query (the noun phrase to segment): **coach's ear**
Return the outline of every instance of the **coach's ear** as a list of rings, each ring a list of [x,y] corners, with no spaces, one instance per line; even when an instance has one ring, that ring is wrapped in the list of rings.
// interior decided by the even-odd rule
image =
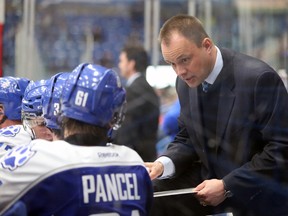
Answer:
[[[213,47],[213,43],[211,39],[207,37],[203,39],[202,44],[203,48],[205,48],[208,52],[212,52],[211,51]]]

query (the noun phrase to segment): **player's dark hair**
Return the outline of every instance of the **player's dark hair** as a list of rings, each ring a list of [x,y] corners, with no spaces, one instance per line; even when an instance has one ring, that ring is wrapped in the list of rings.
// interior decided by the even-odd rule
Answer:
[[[108,131],[110,127],[105,128],[93,125],[86,123],[73,119],[65,117],[63,117],[62,122],[62,129],[65,135],[65,131],[68,131],[70,135],[80,135],[81,137],[85,137],[86,142],[81,142],[77,143],[77,144],[85,146],[94,146],[98,143],[108,142],[109,140],[107,136]],[[93,137],[93,139],[89,141],[89,137]]]
[[[63,138],[63,134],[61,129],[50,129],[55,136],[59,139],[62,140]]]

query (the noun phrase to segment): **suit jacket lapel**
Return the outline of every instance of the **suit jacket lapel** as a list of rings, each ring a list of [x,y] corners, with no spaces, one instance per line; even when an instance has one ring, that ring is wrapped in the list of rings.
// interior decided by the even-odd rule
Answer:
[[[233,68],[229,66],[232,62],[230,58],[228,61],[225,51],[221,50],[222,56],[223,56],[224,66],[221,72],[220,73],[222,77],[221,79],[222,79],[219,97],[217,120],[216,135],[219,139],[218,141],[220,145],[222,139],[223,139],[225,131],[226,130],[233,106],[235,99],[235,95],[233,91],[235,84],[233,72]]]
[[[221,87],[219,98],[219,102],[217,118],[217,126],[216,133],[218,138],[222,139],[226,128],[227,128],[228,122],[232,109],[234,103],[235,97],[234,93],[231,90],[231,84],[227,83],[223,83],[223,84]]]

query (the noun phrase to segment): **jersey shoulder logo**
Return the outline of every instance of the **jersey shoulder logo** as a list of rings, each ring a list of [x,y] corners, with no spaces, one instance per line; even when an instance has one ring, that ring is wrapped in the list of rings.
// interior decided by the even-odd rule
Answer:
[[[21,128],[21,126],[19,125],[14,125],[12,126],[11,126],[4,128],[0,130],[0,135],[6,137],[14,137],[20,132]]]
[[[12,171],[19,167],[23,166],[29,159],[35,155],[36,151],[34,151],[30,148],[32,148],[32,145],[24,145],[22,146],[16,147],[11,150],[7,155],[5,155],[1,162],[2,167],[6,169],[8,169]]]
[[[12,83],[8,80],[4,82],[2,82],[1,87],[5,89],[9,87],[11,84]]]

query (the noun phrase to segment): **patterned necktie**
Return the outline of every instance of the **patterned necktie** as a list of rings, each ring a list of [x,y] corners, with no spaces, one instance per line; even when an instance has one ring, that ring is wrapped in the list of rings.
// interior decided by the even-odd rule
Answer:
[[[202,84],[202,86],[203,92],[207,93],[208,91],[208,89],[211,84],[207,83],[209,82],[204,81]]]

